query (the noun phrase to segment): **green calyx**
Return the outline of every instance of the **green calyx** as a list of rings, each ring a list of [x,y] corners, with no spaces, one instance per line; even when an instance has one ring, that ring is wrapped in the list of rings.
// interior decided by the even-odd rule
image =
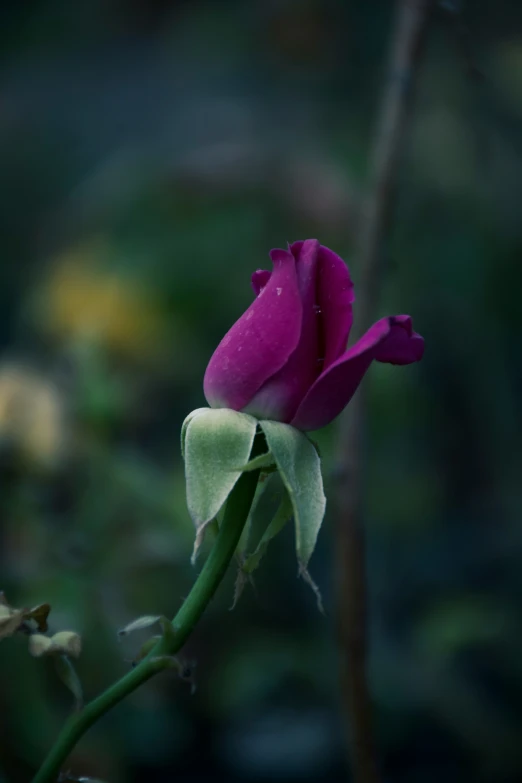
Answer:
[[[257,470],[267,473],[277,470],[280,474],[285,490],[285,495],[274,519],[266,526],[266,530],[254,552],[241,558],[243,573],[250,574],[258,565],[270,541],[283,527],[290,518],[294,517],[296,549],[300,575],[313,587],[322,610],[319,592],[308,574],[308,563],[314,550],[326,507],[319,456],[315,447],[304,433],[287,424],[271,421],[258,421],[252,416],[227,409],[200,408],[192,412],[184,422],[181,435],[181,446],[185,464],[188,509],[196,528],[196,536],[193,559],[197,556],[207,525],[215,519],[242,473]],[[266,441],[266,452],[259,454],[259,446],[252,454],[252,449],[256,435]]]
[[[185,462],[186,488],[188,510],[196,528],[196,537],[192,559],[195,561],[207,526],[217,515],[225,503],[242,472],[242,466],[248,462],[257,428],[257,422],[253,417],[226,409],[198,409],[188,416],[182,427],[181,446]]]

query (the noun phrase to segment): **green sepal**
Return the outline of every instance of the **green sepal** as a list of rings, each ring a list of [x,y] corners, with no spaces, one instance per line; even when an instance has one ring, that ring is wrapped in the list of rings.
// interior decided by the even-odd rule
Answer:
[[[269,451],[254,458],[241,467],[241,472],[247,472],[260,469],[266,472],[271,472],[271,468],[276,469],[276,464],[273,456]]]
[[[269,450],[273,456],[292,505],[295,527],[296,551],[300,575],[307,581],[315,592],[320,610],[322,611],[322,603],[319,591],[308,573],[308,563],[315,548],[317,538],[324,516],[326,505],[319,456],[314,446],[304,433],[287,424],[271,421],[259,421],[260,426],[265,436]]]
[[[181,453],[184,460],[185,457],[185,446],[186,432],[190,421],[201,413],[211,409],[203,407],[193,410],[185,419],[182,425],[180,441],[181,443]]]
[[[83,705],[83,691],[80,679],[72,662],[69,656],[64,654],[54,656],[55,667],[59,677],[72,694],[74,698],[75,710],[80,710]]]
[[[247,573],[250,574],[257,568],[267,548],[270,541],[283,529],[285,525],[291,518],[293,514],[293,507],[288,493],[285,490],[284,496],[273,518],[266,529],[254,552],[245,559],[242,565],[242,570]]]
[[[245,585],[248,581],[254,587],[253,579],[250,574],[245,571],[243,567],[246,560],[246,554],[249,547],[250,536],[254,517],[259,502],[266,489],[267,485],[266,481],[259,481],[251,507],[247,521],[244,527],[236,552],[236,560],[238,567],[236,578],[233,601],[230,609],[233,610],[236,606],[242,594]],[[264,478],[269,479],[270,475]]]
[[[266,489],[266,483],[258,482],[248,517],[243,529],[236,551],[236,559],[240,565],[242,564],[249,548],[253,519],[259,502]]]
[[[194,562],[203,539],[204,532],[207,526],[216,516],[226,501],[242,472],[241,466],[247,464],[256,432],[257,422],[252,416],[227,409],[208,409],[196,409],[185,421],[182,430],[182,449],[185,461],[186,489],[188,509],[196,528],[196,536],[192,558]]]

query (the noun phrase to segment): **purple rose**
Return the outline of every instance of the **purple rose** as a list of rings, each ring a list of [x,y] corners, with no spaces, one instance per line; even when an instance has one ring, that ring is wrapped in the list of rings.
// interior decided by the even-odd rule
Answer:
[[[424,339],[413,331],[411,317],[406,315],[391,316],[377,321],[349,350],[345,350],[352,323],[353,286],[347,266],[340,257],[314,239],[292,243],[288,250],[277,249],[270,251],[273,272],[258,270],[251,276],[256,299],[223,338],[210,360],[204,377],[204,392],[210,407],[225,407],[252,414],[258,418],[285,422],[305,431],[321,428],[333,420],[349,402],[372,360],[397,364],[408,364],[422,359]]]

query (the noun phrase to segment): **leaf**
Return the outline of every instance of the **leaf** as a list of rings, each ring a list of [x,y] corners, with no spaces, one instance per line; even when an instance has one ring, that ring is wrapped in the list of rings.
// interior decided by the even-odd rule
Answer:
[[[158,642],[162,639],[162,635],[155,635],[151,637],[143,644],[133,662],[134,666],[135,665],[145,658],[154,648]]]
[[[151,659],[151,662],[156,663],[164,669],[175,669],[177,672],[180,679],[190,684],[191,688],[191,696],[196,692],[196,685],[194,675],[195,663],[193,662],[189,663],[176,656],[170,655],[160,655]]]
[[[56,656],[55,661],[56,670],[59,677],[73,695],[75,702],[75,709],[80,710],[83,704],[83,691],[80,679],[73,664],[68,655],[63,654]]]
[[[161,625],[162,635],[155,635],[147,640],[142,646],[133,663],[137,663],[149,654],[154,648],[159,641],[163,639],[167,644],[167,649],[174,647],[176,633],[172,624],[168,618],[162,615],[155,616],[149,615],[138,618],[130,623],[118,632],[119,637],[125,636],[131,633],[145,629],[157,624]]]
[[[192,559],[194,562],[201,544],[206,526],[212,521],[224,504],[242,472],[237,466],[246,464],[251,451],[258,422],[251,416],[227,409],[204,409],[192,417],[186,426],[184,445],[185,466],[188,509],[196,528],[196,537]]]
[[[26,613],[26,618],[34,620],[40,632],[46,632],[48,629],[48,625],[47,621],[51,608],[50,604],[44,603],[33,608]]]
[[[299,574],[305,579],[315,592],[319,608],[323,612],[321,597],[318,589],[308,573],[308,563],[315,548],[317,538],[324,516],[326,504],[320,465],[320,459],[313,445],[304,433],[287,424],[270,421],[261,421],[260,425],[265,435],[269,449],[273,455],[292,504],[295,524],[296,551],[299,567]]]
[[[251,574],[258,566],[267,548],[270,541],[278,534],[293,515],[293,507],[288,493],[285,491],[284,496],[273,518],[266,529],[256,549],[243,563],[242,568],[246,573]]]
[[[163,619],[161,615],[156,616],[146,615],[147,616],[142,616],[132,621],[126,626],[118,631],[118,636],[122,637],[136,631],[142,630],[160,622],[161,619]]]

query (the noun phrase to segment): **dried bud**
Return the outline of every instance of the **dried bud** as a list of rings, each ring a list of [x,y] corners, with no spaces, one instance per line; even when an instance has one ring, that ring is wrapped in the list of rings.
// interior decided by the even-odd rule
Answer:
[[[35,657],[40,657],[50,653],[53,645],[51,639],[41,634],[34,634],[29,637],[29,653]]]
[[[76,658],[80,655],[82,646],[81,637],[77,633],[70,631],[61,631],[49,638],[41,634],[34,634],[29,637],[29,652],[35,657],[41,657],[45,655],[68,655]]]
[[[20,627],[23,623],[24,619],[24,610],[16,610],[11,607],[7,606],[4,603],[0,603],[0,639],[12,636]]]
[[[52,635],[51,640],[53,645],[58,652],[77,658],[80,656],[82,648],[82,643],[80,635],[74,632],[68,631],[62,631]]]
[[[11,636],[19,630],[24,630],[29,633],[35,627],[31,625],[30,621],[36,624],[38,631],[45,632],[47,629],[47,619],[51,609],[50,605],[46,603],[38,605],[31,609],[23,608],[17,609],[9,605],[4,593],[0,590],[0,639]]]

